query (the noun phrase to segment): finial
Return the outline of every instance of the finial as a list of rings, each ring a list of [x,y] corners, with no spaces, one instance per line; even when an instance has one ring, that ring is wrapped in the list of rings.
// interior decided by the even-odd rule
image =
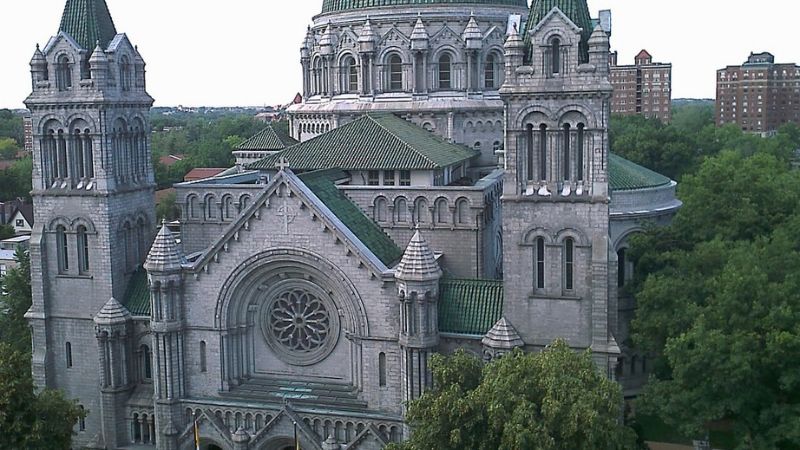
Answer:
[[[289,168],[289,164],[285,157],[282,156],[278,161],[275,166],[276,167],[282,172]]]
[[[40,51],[40,46],[37,42],[36,47],[37,52],[39,49]]]

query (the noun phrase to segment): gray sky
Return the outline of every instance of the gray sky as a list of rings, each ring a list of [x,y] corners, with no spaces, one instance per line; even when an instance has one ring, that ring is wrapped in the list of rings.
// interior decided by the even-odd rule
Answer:
[[[299,46],[312,16],[320,11],[323,0],[226,0],[221,2],[205,0],[107,0],[118,31],[127,33],[147,62],[148,90],[159,106],[256,106],[286,103],[301,89]],[[659,62],[673,62],[673,98],[713,98],[715,94],[715,71],[723,66],[742,63],[751,51],[771,51],[779,62],[800,62],[800,47],[796,43],[796,19],[800,6],[792,0],[764,0],[754,3],[737,0],[588,0],[593,17],[601,9],[611,9],[613,14],[612,47],[620,52],[620,64],[632,64],[634,55],[645,47]],[[19,108],[30,91],[29,62],[37,42],[43,45],[57,31],[65,0],[2,0],[0,7],[0,59],[3,63],[0,75],[0,107]]]

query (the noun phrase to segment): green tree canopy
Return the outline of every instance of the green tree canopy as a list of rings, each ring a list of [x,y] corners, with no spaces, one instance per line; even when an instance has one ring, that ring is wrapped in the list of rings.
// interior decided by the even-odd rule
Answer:
[[[407,450],[456,449],[494,450],[499,449],[571,449],[623,449],[636,448],[634,431],[618,423],[622,401],[621,387],[598,372],[589,352],[576,353],[562,341],[557,341],[540,353],[525,353],[519,350],[484,366],[475,358],[461,351],[449,357],[434,356],[431,362],[435,388],[409,404],[407,417],[413,429],[410,440],[396,447]]]

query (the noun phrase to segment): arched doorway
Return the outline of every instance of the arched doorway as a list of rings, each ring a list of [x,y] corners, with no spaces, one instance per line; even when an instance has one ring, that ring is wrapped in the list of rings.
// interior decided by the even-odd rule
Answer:
[[[269,441],[261,450],[296,450],[294,439],[287,437],[280,437]]]
[[[200,450],[224,450],[224,448],[213,441],[205,440],[207,439],[201,439],[200,444]],[[194,446],[191,447],[194,448]]]

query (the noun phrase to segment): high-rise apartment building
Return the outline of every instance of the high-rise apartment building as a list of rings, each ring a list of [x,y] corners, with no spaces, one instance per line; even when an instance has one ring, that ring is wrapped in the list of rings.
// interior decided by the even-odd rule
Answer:
[[[789,122],[800,123],[800,67],[793,63],[783,64],[775,64],[774,56],[769,52],[751,53],[746,62],[739,66],[728,66],[717,71],[716,121],[718,125],[733,123],[737,124],[745,131],[765,133],[777,130],[782,125]]]
[[[613,114],[632,115],[638,114],[650,118],[657,118],[668,123],[671,119],[671,81],[672,67],[671,63],[654,63],[653,58],[646,50],[642,50],[635,58],[635,65],[617,65],[617,52],[611,53],[611,82],[614,89],[611,108]]]

